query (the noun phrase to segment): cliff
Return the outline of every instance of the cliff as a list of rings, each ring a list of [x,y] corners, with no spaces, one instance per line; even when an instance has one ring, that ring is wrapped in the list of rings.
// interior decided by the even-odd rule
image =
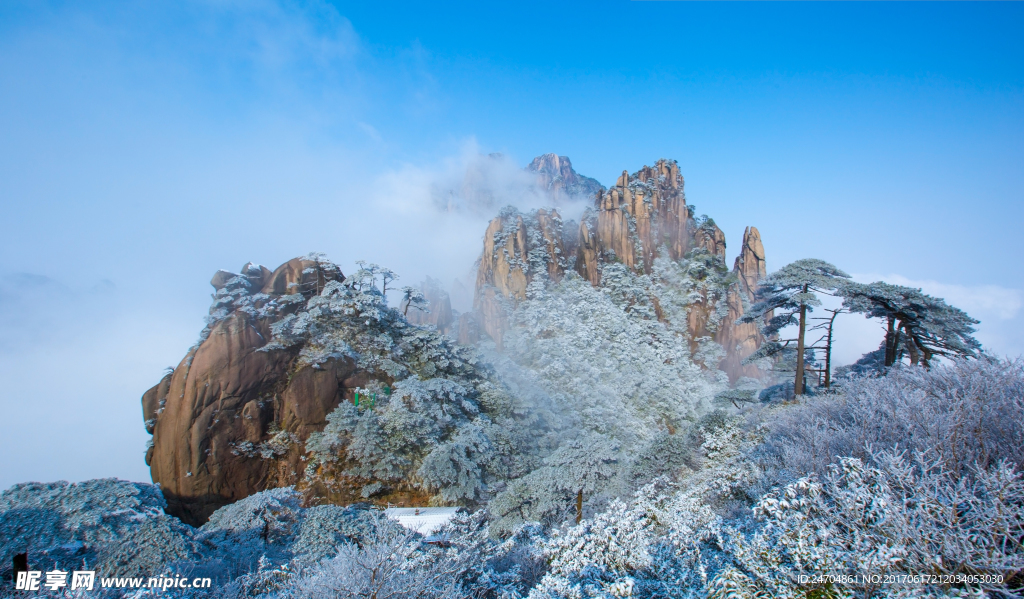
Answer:
[[[292,486],[312,501],[345,504],[368,501],[383,505],[426,505],[432,501],[450,505],[476,505],[509,475],[508,460],[518,460],[517,452],[532,453],[545,416],[523,408],[470,348],[459,346],[441,332],[455,321],[446,295],[433,280],[424,284],[426,310],[417,311],[412,323],[399,308],[389,307],[385,293],[386,269],[367,264],[348,277],[320,255],[291,260],[274,271],[247,263],[240,273],[218,272],[211,282],[217,292],[200,340],[172,371],[141,397],[146,430],[154,435],[145,459],[166,499],[168,512],[191,524],[202,524],[216,509],[265,489]]]
[[[429,325],[435,327],[438,332],[447,334],[452,330],[455,319],[451,305],[450,296],[444,289],[440,282],[428,276],[419,288],[428,305],[421,309],[413,306],[406,310],[406,305],[402,306],[407,319],[410,323],[420,325]]]
[[[556,202],[571,196],[584,196],[591,197],[605,188],[596,180],[580,175],[574,170],[568,157],[549,153],[536,158],[526,167],[527,171],[536,174],[539,186],[548,191]]]
[[[755,301],[754,295],[758,287],[758,281],[767,275],[765,255],[759,232],[756,227],[747,227],[744,232],[741,251],[734,264],[733,270],[738,276],[738,280],[730,286],[727,294],[728,314],[725,322],[732,324],[720,328],[714,339],[727,351],[726,357],[718,366],[730,375],[732,381],[741,376],[757,378],[762,374],[754,364],[742,364],[743,360],[755,352],[763,340],[755,323],[739,323],[735,322],[744,314],[744,304],[749,305]]]
[[[262,351],[272,337],[273,324],[298,311],[302,304],[332,281],[344,279],[340,270],[313,260],[295,258],[273,271],[247,263],[238,274],[220,270],[210,282],[217,292],[201,342],[194,346],[174,369],[141,397],[146,429],[154,436],[146,457],[154,483],[159,483],[168,502],[167,511],[192,524],[202,523],[215,509],[263,489],[297,484],[303,469],[299,442],[326,424],[326,417],[345,397],[352,398],[355,389],[368,383],[369,376],[350,359],[332,359],[316,367],[299,363],[295,349]],[[259,459],[258,453],[274,459]]]
[[[695,252],[708,256],[718,268],[725,270],[726,236],[711,219],[695,217],[685,198],[683,178],[675,161],[662,159],[632,174],[624,170],[612,188],[595,190],[592,205],[578,222],[564,222],[556,210],[539,210],[526,214],[507,208],[491,221],[485,233],[477,279],[474,307],[476,322],[481,332],[493,339],[500,350],[510,311],[525,298],[528,285],[539,275],[556,282],[571,269],[595,286],[601,286],[604,267],[612,263],[623,264],[632,272],[650,277],[655,274],[655,261],[661,257],[677,262],[686,261]],[[743,246],[729,283],[721,288],[705,285],[699,297],[692,300],[686,316],[688,337],[695,352],[704,338],[712,337],[725,348],[726,356],[718,365],[734,380],[741,376],[758,376],[757,368],[741,362],[761,344],[755,324],[737,325],[734,321],[744,313],[744,303],[752,300],[759,278],[765,275],[764,251],[757,228],[749,227],[744,235]],[[534,159],[529,169],[551,171],[557,167],[561,181],[586,180],[572,171],[568,159],[550,154]],[[657,295],[652,291],[654,305],[659,304]],[[659,318],[668,318],[659,308]],[[724,318],[716,313],[728,311]]]

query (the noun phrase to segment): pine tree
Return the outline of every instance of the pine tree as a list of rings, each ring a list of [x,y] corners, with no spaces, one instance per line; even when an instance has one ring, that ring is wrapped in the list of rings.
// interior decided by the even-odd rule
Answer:
[[[401,303],[403,310],[403,315],[408,317],[408,311],[411,306],[421,311],[427,311],[428,302],[423,294],[418,288],[407,286],[402,288],[403,295]]]
[[[934,356],[947,356],[976,357],[981,345],[972,335],[975,330],[972,325],[980,323],[961,310],[947,304],[943,299],[930,296],[918,289],[881,282],[862,284],[848,282],[839,290],[845,306],[853,312],[862,313],[869,318],[878,318],[886,320],[885,353],[885,367],[897,363],[901,342],[909,354],[911,363],[915,365],[921,363],[927,367]]]
[[[779,353],[791,343],[795,341],[797,360],[793,395],[803,395],[805,340],[807,313],[822,304],[816,294],[821,293],[831,295],[846,283],[850,276],[829,263],[816,259],[802,259],[794,262],[769,275],[762,280],[755,297],[757,301],[738,322],[762,322],[769,317],[761,332],[767,340],[748,360],[757,359]],[[798,325],[797,339],[777,340],[778,333],[784,328],[791,325]]]

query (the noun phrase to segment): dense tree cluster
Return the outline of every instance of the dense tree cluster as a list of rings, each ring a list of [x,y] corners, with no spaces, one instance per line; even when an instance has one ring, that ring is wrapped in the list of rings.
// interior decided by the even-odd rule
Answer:
[[[605,270],[609,285],[598,290],[572,272],[556,285],[539,275],[512,316],[504,355],[489,355],[490,366],[474,350],[458,346],[431,328],[412,325],[405,319],[405,308],[416,299],[406,292],[400,310],[387,306],[383,284],[396,278],[380,267],[366,264],[345,280],[329,280],[299,308],[272,325],[273,337],[262,352],[299,346],[299,361],[316,367],[331,359],[351,359],[374,378],[360,393],[373,403],[342,402],[328,417],[328,426],[306,439],[306,482],[332,488],[357,482],[367,500],[386,490],[409,488],[430,494],[436,504],[492,505],[496,530],[510,531],[523,522],[538,521],[551,525],[598,510],[616,497],[628,496],[633,485],[673,471],[681,462],[651,463],[647,455],[687,455],[686,433],[723,385],[719,377],[707,374],[691,361],[686,339],[657,319],[651,305],[651,279],[612,265]],[[676,281],[687,283],[693,295],[706,298],[707,274],[698,255],[693,269],[700,281],[690,282],[690,271],[675,273]],[[267,445],[237,446],[234,451],[262,455],[274,449]]]
[[[717,413],[699,420],[692,429],[688,467],[638,486],[631,495],[614,498],[576,524],[570,519],[556,526],[527,521],[497,534],[489,511],[460,514],[428,540],[367,507],[302,507],[292,489],[265,491],[218,511],[202,529],[178,525],[155,548],[145,526],[96,529],[99,510],[123,502],[128,512],[125,522],[159,520],[159,496],[150,486],[101,481],[70,486],[20,486],[0,496],[5,539],[17,517],[32,509],[36,521],[55,523],[26,534],[38,555],[44,546],[88,538],[106,555],[123,555],[117,567],[220,577],[212,596],[275,599],[345,597],[535,599],[789,597],[1019,597],[1024,569],[1024,477],[1022,473],[1024,369],[1018,362],[960,361],[926,370],[912,366],[896,367],[883,376],[849,379],[831,393],[797,404],[753,407],[732,415]],[[617,451],[611,446],[581,456],[583,443],[569,443],[552,454],[544,467],[585,465],[593,493],[622,467],[605,459]],[[834,445],[822,447],[823,430],[843,426]],[[875,410],[889,409],[890,422],[879,428]],[[199,593],[176,589],[161,596],[198,597]],[[71,515],[62,505],[95,505]],[[124,554],[130,542],[152,544]],[[148,553],[164,550],[162,563]]]
[[[433,329],[409,324],[402,310],[388,306],[384,289],[396,276],[381,267],[366,264],[342,281],[330,281],[300,309],[272,325],[273,338],[263,351],[300,345],[299,360],[315,367],[329,359],[352,359],[373,378],[367,387],[357,390],[367,399],[361,404],[342,402],[329,416],[325,429],[310,435],[306,442],[307,461],[306,481],[332,486],[341,482],[363,481],[362,495],[369,499],[387,487],[410,487],[436,494],[439,501],[470,503],[486,500],[494,483],[525,474],[537,460],[539,432],[553,426],[542,411],[532,410],[506,388],[480,360],[474,350],[461,347]]]

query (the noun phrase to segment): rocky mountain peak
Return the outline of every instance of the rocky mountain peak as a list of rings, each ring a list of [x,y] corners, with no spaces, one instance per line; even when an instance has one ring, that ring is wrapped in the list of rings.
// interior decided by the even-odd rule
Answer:
[[[686,202],[683,177],[675,160],[661,159],[632,173],[623,170],[613,187],[594,189],[592,207],[586,211],[579,222],[562,220],[557,211],[538,210],[526,214],[513,209],[503,211],[488,225],[478,272],[474,308],[477,327],[493,339],[500,349],[509,314],[525,297],[528,285],[539,275],[557,283],[567,271],[574,271],[595,286],[602,286],[602,273],[608,264],[620,264],[639,276],[652,276],[656,258],[685,262],[697,251],[725,274],[726,237],[711,218],[695,216]],[[756,368],[741,361],[758,347],[761,341],[755,324],[735,325],[765,273],[764,249],[757,229],[750,226],[744,234],[743,248],[733,270],[730,286],[714,292],[704,291],[704,297],[693,302],[686,317],[692,349],[696,352],[702,339],[714,338],[723,348],[727,357],[718,365],[733,378],[758,375]],[[533,160],[529,167],[551,189],[568,189],[578,181],[587,179],[574,172],[568,157],[548,153]]]
[[[570,159],[566,156],[560,156],[553,153],[537,156],[525,169],[529,172],[536,173],[540,186],[551,193],[557,200],[561,196],[592,196],[605,188],[596,180],[579,174],[573,169]]]

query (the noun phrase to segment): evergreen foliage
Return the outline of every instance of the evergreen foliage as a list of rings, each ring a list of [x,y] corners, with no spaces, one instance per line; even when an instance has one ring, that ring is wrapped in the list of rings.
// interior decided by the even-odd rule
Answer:
[[[505,353],[520,371],[533,373],[533,381],[545,390],[546,404],[555,406],[551,416],[562,416],[555,426],[570,431],[535,470],[509,483],[489,504],[495,533],[505,534],[524,522],[539,521],[551,526],[573,518],[582,492],[583,513],[594,513],[616,497],[628,496],[637,485],[683,467],[689,455],[684,446],[671,442],[662,457],[679,459],[652,466],[649,458],[654,440],[685,431],[708,409],[713,396],[724,386],[719,377],[705,373],[691,361],[686,339],[655,318],[651,300],[652,279],[629,271],[623,265],[606,265],[603,276],[610,277],[609,285],[596,289],[572,271],[555,285],[538,279],[530,285],[527,299],[512,313],[512,327],[505,337]],[[511,369],[498,367],[502,374]]]
[[[265,491],[219,510],[201,530],[190,529],[161,514],[162,500],[156,487],[116,481],[19,485],[0,495],[2,538],[29,540],[37,548],[88,537],[108,566],[148,576],[170,573],[217,577],[213,590],[200,596],[275,599],[346,597],[530,599],[842,597],[1019,597],[1024,563],[1024,453],[1024,368],[1020,363],[964,359],[929,369],[907,366],[891,368],[882,376],[846,379],[828,394],[796,404],[748,407],[742,414],[708,413],[685,430],[654,434],[650,447],[668,445],[663,460],[686,466],[657,477],[659,457],[629,460],[621,442],[593,431],[566,439],[527,474],[509,483],[526,485],[537,501],[540,489],[551,488],[551,505],[564,505],[564,493],[578,488],[599,496],[633,468],[645,471],[629,481],[649,480],[633,493],[606,492],[604,504],[592,505],[579,525],[556,514],[549,527],[527,521],[502,527],[500,517],[483,511],[457,516],[428,541],[373,510],[333,506],[303,507],[293,489]],[[161,597],[199,597],[195,590],[169,589]],[[887,584],[863,578],[864,574],[893,576]],[[850,575],[843,583],[813,578],[828,575]],[[141,589],[128,595],[139,599],[156,595]],[[501,495],[490,502],[492,510],[502,506]],[[945,581],[920,575],[952,575]]]
[[[762,323],[761,332],[765,340],[758,349],[745,360],[750,362],[791,350],[790,343],[795,343],[794,396],[803,395],[806,387],[804,374],[806,345],[807,314],[821,304],[817,293],[832,294],[847,283],[848,275],[833,265],[819,259],[802,259],[789,264],[764,278],[755,294],[757,301],[738,321],[749,323]],[[779,340],[778,336],[781,330],[792,325],[797,325],[797,339]],[[826,351],[831,352],[831,337]]]
[[[761,331],[766,339],[759,350],[747,360],[751,361],[776,354],[782,350],[785,342],[781,343],[777,338],[780,331],[789,326],[800,324],[799,317],[801,310],[811,311],[822,304],[817,293],[831,294],[848,283],[843,279],[848,279],[849,275],[829,263],[815,259],[802,259],[794,262],[770,274],[760,282],[760,286],[755,296],[757,301],[739,322],[758,322],[767,319]]]
[[[978,322],[959,309],[949,305],[944,300],[927,295],[919,289],[879,282],[863,284],[848,282],[840,288],[840,294],[844,299],[844,306],[854,312],[863,313],[866,317],[883,319],[887,324],[885,342],[885,366],[893,366],[905,346],[912,364],[922,363],[927,367],[934,356],[955,357],[976,357],[981,345],[972,335]]]
[[[831,390],[798,402],[757,402],[754,380],[729,388],[693,362],[714,359],[675,320],[696,302],[715,307],[707,330],[716,331],[725,291],[732,280],[716,257],[697,250],[681,262],[659,260],[649,277],[613,263],[604,268],[605,287],[596,289],[571,271],[557,284],[538,273],[510,320],[505,353],[482,356],[427,328],[412,325],[384,297],[395,274],[370,263],[343,281],[320,275],[337,268],[316,256],[316,286],[274,304],[252,295],[241,275],[219,290],[211,327],[231,311],[279,310],[267,352],[291,348],[301,364],[320,368],[330,360],[352,360],[372,378],[359,393],[377,395],[375,404],[342,402],[305,442],[306,483],[330,486],[357,483],[368,500],[390,487],[429,493],[434,504],[471,506],[428,538],[403,528],[369,505],[305,507],[294,488],[265,490],[220,509],[198,530],[167,516],[158,487],[114,480],[18,485],[0,495],[0,547],[6,555],[28,549],[34,566],[91,567],[122,576],[172,573],[215,577],[215,588],[201,597],[257,598],[530,599],[845,597],[1020,597],[1024,566],[1024,365],[978,356],[968,334],[970,318],[938,300],[898,290],[914,313],[882,307],[836,268],[816,260],[799,261],[770,276],[749,321],[760,321],[774,310],[765,331],[772,335],[817,304],[816,292],[844,293],[851,308],[888,317],[919,351],[952,357],[947,365],[877,367],[879,355],[847,373]],[[988,575],[944,584],[904,578],[890,584],[816,582],[815,574]],[[274,455],[297,440],[277,434],[264,444],[234,447],[244,455]],[[760,393],[793,397],[792,382]],[[195,591],[171,589],[161,597],[199,597]],[[132,597],[156,596],[140,589]]]
[[[155,566],[195,558],[196,552],[188,527],[163,512],[167,504],[157,486],[114,479],[100,479],[76,483],[25,483],[16,485],[0,494],[0,555],[7,557],[1,568],[9,573],[11,555],[28,551],[31,565],[41,568],[81,569],[84,564],[110,575],[121,572],[131,576]]]
[[[300,346],[299,360],[315,367],[331,359],[351,359],[374,379],[361,394],[376,397],[372,405],[342,402],[328,417],[325,429],[308,435],[305,446],[307,460],[306,481],[333,488],[361,480],[363,497],[370,498],[386,489],[417,488],[436,494],[437,501],[473,504],[488,499],[493,484],[522,473],[537,452],[537,432],[551,427],[542,414],[511,395],[503,383],[479,359],[474,350],[461,347],[434,330],[409,324],[402,311],[387,306],[383,290],[385,281],[394,281],[395,275],[376,265],[365,265],[343,281],[329,281],[305,306],[272,325],[273,338],[262,351]],[[416,302],[414,293],[406,301]]]

